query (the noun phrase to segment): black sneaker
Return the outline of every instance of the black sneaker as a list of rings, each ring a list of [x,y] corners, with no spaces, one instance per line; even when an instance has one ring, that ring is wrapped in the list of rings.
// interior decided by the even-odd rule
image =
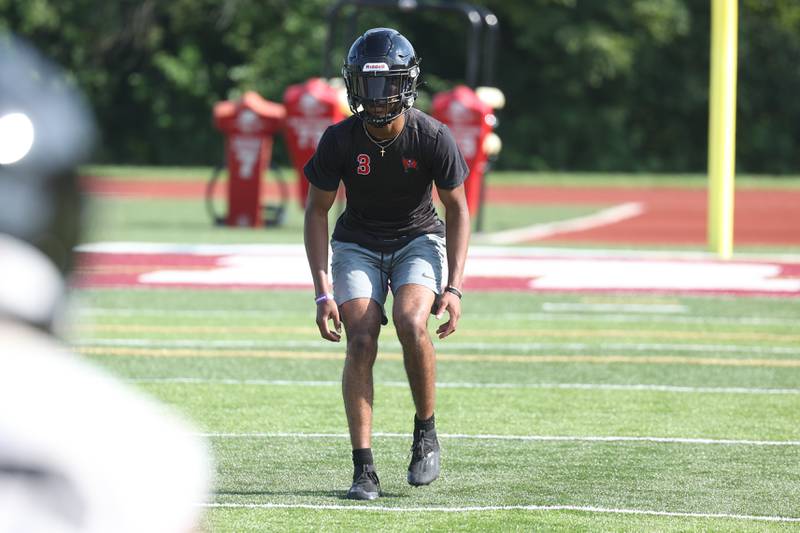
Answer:
[[[370,464],[355,466],[353,479],[353,483],[347,494],[347,499],[364,500],[373,500],[378,498],[381,494],[380,483],[374,465]]]
[[[407,479],[409,484],[416,486],[428,485],[438,478],[440,471],[440,447],[437,438],[435,428],[427,431],[423,430],[414,430],[414,438],[411,450],[412,457],[408,469]]]

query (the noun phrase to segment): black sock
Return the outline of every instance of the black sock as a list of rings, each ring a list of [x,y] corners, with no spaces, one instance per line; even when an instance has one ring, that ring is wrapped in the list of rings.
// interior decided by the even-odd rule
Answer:
[[[435,429],[435,419],[433,413],[430,418],[426,420],[420,420],[415,413],[414,422],[415,430],[417,431],[421,430],[426,431],[430,431]]]
[[[360,449],[353,449],[352,454],[353,462],[356,467],[363,465],[369,465],[374,464],[374,462],[371,448],[364,448]]]

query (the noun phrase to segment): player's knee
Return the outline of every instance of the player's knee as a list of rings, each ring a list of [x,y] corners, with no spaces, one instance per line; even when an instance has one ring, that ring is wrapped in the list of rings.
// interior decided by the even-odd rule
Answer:
[[[374,360],[377,353],[377,337],[373,336],[368,333],[357,333],[348,336],[347,343],[347,356],[357,363],[369,363]]]
[[[422,316],[421,313],[401,313],[394,313],[393,320],[398,336],[403,341],[408,340],[413,342],[417,340],[425,338],[428,334],[427,329],[427,316]]]

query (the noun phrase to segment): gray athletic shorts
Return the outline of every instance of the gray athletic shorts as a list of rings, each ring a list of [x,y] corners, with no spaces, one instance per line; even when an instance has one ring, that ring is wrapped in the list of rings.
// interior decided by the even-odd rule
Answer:
[[[444,274],[447,270],[445,238],[428,234],[416,238],[396,252],[376,252],[353,243],[332,240],[332,270],[334,299],[339,305],[355,298],[370,298],[376,301],[383,309],[390,285],[394,294],[400,286],[411,283],[427,287],[437,295],[441,294],[445,284]]]

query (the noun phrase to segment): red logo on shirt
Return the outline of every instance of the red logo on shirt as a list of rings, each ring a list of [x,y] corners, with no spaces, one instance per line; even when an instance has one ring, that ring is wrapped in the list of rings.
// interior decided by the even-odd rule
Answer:
[[[403,168],[404,166],[404,171],[408,172],[410,170],[416,170],[417,168],[417,160],[413,159],[402,158]]]
[[[365,154],[358,154],[356,159],[358,164],[357,169],[357,173],[360,175],[366,175],[370,174],[371,169],[370,168],[370,157]]]

